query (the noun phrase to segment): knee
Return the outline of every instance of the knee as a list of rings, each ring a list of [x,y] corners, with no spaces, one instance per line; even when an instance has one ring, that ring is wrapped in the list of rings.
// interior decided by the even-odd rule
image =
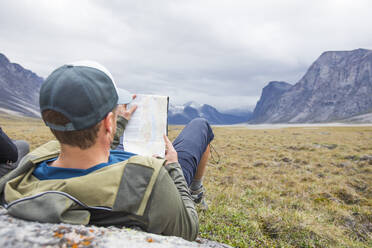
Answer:
[[[210,126],[208,122],[205,118],[197,117],[199,118],[196,118],[190,121],[192,122],[188,123],[191,125],[194,125],[202,128],[204,127],[208,127]]]
[[[214,138],[214,134],[212,129],[208,121],[204,118],[195,118],[188,124],[194,127],[195,129],[200,130],[206,135],[208,142],[208,143]]]
[[[21,140],[18,140],[14,141],[14,142],[19,152],[20,151],[22,152],[20,153],[26,154],[28,153],[30,149],[29,147],[29,143],[27,141]]]

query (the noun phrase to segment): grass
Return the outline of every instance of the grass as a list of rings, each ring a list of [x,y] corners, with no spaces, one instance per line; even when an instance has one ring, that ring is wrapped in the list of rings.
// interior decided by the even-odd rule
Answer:
[[[200,236],[236,247],[372,247],[372,127],[308,127],[265,130],[252,130],[241,127],[214,127],[215,137],[213,145],[221,156],[219,164],[210,160],[204,183],[207,193],[208,210],[198,209],[200,221]],[[0,119],[0,125],[12,139],[24,139],[30,142],[33,149],[53,138],[49,131],[40,120],[11,117],[3,115]],[[183,128],[178,126],[170,126],[169,135],[172,140]]]
[[[208,211],[199,210],[200,222],[200,236],[222,242],[238,247],[372,247],[372,127],[324,127],[318,128],[310,127],[263,130],[251,130],[240,127],[214,127],[215,136],[214,145],[221,156],[221,160],[218,164],[211,161],[204,182],[207,192]],[[173,138],[180,131],[181,127],[173,127],[171,133]]]

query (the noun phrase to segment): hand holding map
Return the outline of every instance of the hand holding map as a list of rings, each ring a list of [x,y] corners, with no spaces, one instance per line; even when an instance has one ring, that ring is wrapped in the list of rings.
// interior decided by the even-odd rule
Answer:
[[[136,111],[137,107],[137,105],[133,104],[129,107],[127,105],[129,104],[121,104],[123,105],[118,105],[118,114],[125,118],[125,119],[129,121],[131,118],[132,114]],[[133,101],[136,97],[136,96],[135,93],[132,97]]]

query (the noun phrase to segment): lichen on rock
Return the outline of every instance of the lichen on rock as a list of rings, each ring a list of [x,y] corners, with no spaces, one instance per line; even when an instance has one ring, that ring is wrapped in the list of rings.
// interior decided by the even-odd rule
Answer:
[[[41,223],[31,221],[27,221],[11,217],[4,208],[0,207],[0,247],[4,248],[9,247],[15,248],[28,247],[109,247],[118,247],[122,248],[129,247],[142,247],[165,248],[181,247],[222,248],[227,248],[231,246],[204,239],[197,239],[197,241],[191,242],[178,237],[168,236],[164,236],[138,231],[127,228],[89,226],[78,225]]]

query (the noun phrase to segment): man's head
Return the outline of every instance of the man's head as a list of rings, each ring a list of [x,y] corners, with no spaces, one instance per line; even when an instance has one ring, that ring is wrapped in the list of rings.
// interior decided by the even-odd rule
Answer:
[[[122,90],[118,90],[112,76],[108,70],[98,63],[91,61],[82,61],[71,63],[58,68],[52,72],[43,84],[40,91],[40,108],[44,122],[52,131],[58,140],[63,144],[79,147],[81,149],[86,149],[90,147],[95,143],[100,126],[102,121],[115,109],[118,104],[125,104],[130,102],[132,98],[128,91]]]

